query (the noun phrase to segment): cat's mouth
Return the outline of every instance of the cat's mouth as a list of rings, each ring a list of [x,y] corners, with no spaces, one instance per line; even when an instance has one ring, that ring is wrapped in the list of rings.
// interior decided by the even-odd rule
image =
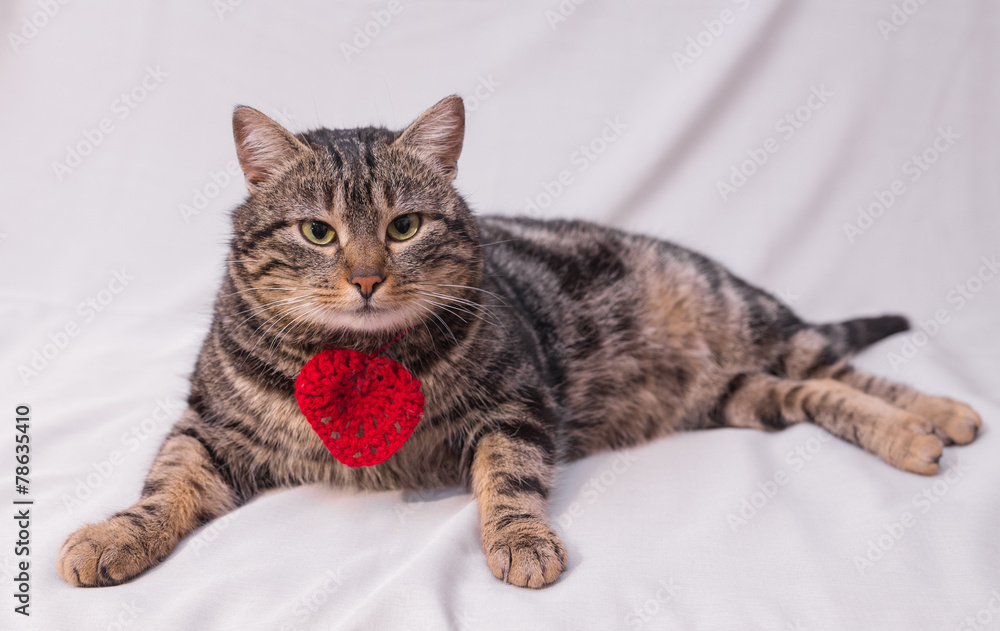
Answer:
[[[351,309],[333,308],[322,309],[313,316],[323,326],[339,330],[347,330],[366,333],[377,333],[397,331],[413,325],[419,318],[419,314],[414,308],[407,308],[407,304],[383,305],[377,305],[370,301],[365,301]]]
[[[390,317],[396,312],[401,310],[398,305],[388,305],[382,304],[376,305],[372,300],[365,300],[354,309],[354,315],[359,318],[366,319],[374,319]]]
[[[412,315],[408,310],[397,307],[378,307],[369,302],[356,309],[355,329],[370,332],[392,331],[400,328],[404,328],[412,325]]]

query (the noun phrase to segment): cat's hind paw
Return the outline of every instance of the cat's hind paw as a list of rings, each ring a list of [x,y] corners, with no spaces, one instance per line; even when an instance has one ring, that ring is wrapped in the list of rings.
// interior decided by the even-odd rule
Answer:
[[[970,443],[975,439],[982,424],[981,416],[967,404],[945,397],[926,397],[921,406],[919,413],[934,424],[936,432],[945,444],[964,445]]]

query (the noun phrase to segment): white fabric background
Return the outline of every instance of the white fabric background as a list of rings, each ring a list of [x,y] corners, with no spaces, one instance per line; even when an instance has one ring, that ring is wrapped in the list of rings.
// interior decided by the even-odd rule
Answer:
[[[879,32],[894,10],[891,0],[824,2],[737,0],[649,2],[413,2],[408,0],[365,48],[347,60],[340,47],[389,3],[239,2],[158,3],[138,2],[69,3],[44,20],[45,2],[27,0],[0,4],[0,235],[2,280],[0,504],[13,500],[14,405],[32,407],[32,617],[12,613],[14,523],[0,518],[0,628],[9,629],[862,629],[960,629],[969,616],[1000,629],[1000,594],[998,398],[1000,280],[971,281],[969,299],[955,298],[988,258],[1000,254],[1000,7],[989,1],[898,0],[898,31]],[[313,487],[270,493],[183,542],[167,561],[133,583],[108,589],[71,589],[54,572],[57,550],[71,530],[131,504],[168,423],[151,420],[161,402],[179,401],[208,322],[226,248],[228,211],[245,193],[240,177],[213,189],[234,156],[229,116],[235,103],[254,105],[297,131],[316,126],[403,125],[451,92],[467,97],[469,127],[457,185],[478,212],[519,213],[566,169],[572,180],[539,215],[586,218],[675,240],[721,260],[750,281],[780,293],[806,318],[819,321],[894,311],[925,321],[939,311],[948,319],[903,366],[889,361],[908,337],[883,342],[857,360],[865,368],[975,405],[987,424],[975,445],[945,449],[952,482],[902,473],[842,441],[819,442],[817,428],[802,426],[777,434],[724,430],[680,435],[622,454],[598,455],[561,470],[549,511],[570,552],[570,568],[556,585],[541,591],[519,590],[494,580],[480,552],[475,504],[463,491],[361,495]],[[842,227],[898,177],[907,189],[852,245]],[[716,184],[770,137],[778,151],[724,202]],[[52,166],[106,117],[114,127],[73,171],[58,179]],[[786,483],[735,532],[728,518],[780,469]],[[71,323],[80,329],[38,374],[24,380],[17,371]],[[906,163],[934,142],[941,127],[959,136],[914,183]],[[774,125],[806,102],[813,87],[832,94],[790,137]],[[855,564],[906,512],[914,522],[870,568]],[[135,278],[92,318],[77,305],[100,294],[121,270]],[[575,154],[616,119],[626,126],[592,163]],[[689,64],[674,59],[721,16],[729,22]],[[115,99],[141,84],[149,68],[166,74],[133,110]],[[182,205],[204,207],[185,222]]]

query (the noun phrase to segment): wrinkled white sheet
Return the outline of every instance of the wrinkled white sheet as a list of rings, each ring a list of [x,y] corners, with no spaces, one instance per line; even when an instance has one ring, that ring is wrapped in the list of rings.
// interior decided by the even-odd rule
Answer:
[[[1000,285],[994,265],[1000,252],[999,6],[987,0],[619,2],[301,2],[97,3],[19,0],[0,4],[0,256],[3,332],[0,336],[0,502],[13,509],[14,405],[31,406],[31,617],[13,613],[15,521],[0,518],[0,628],[6,629],[810,629],[1000,629],[1000,460],[997,456]],[[479,549],[476,506],[463,491],[361,495],[313,487],[270,493],[189,538],[165,562],[135,582],[108,589],[71,589],[54,572],[58,548],[71,530],[133,503],[153,454],[174,416],[207,324],[227,245],[227,211],[246,193],[233,163],[229,114],[237,102],[256,106],[294,129],[376,123],[399,128],[450,92],[467,97],[468,129],[457,185],[478,211],[587,218],[680,241],[721,260],[749,280],[779,293],[809,320],[899,311],[927,324],[925,333],[886,340],[857,360],[864,368],[972,403],[987,421],[981,439],[967,448],[946,448],[946,473],[930,479],[896,471],[870,455],[803,425],[778,434],[725,430],[680,435],[622,454],[598,455],[561,470],[549,511],[570,552],[570,570],[543,592],[515,589],[493,579]]]

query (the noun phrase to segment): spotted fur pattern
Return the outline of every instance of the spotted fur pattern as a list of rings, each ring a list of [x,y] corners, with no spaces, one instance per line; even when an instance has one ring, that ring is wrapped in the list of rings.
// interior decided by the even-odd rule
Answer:
[[[811,422],[905,470],[933,475],[944,444],[971,442],[981,422],[967,405],[863,374],[846,363],[852,353],[908,326],[903,318],[888,316],[820,326],[804,322],[778,300],[697,253],[664,241],[581,222],[474,216],[452,185],[464,130],[464,108],[456,96],[441,102],[400,133],[378,128],[318,130],[294,136],[254,109],[239,107],[233,117],[237,149],[251,195],[236,211],[228,270],[216,303],[215,316],[192,377],[188,409],[172,429],[151,468],[138,503],[102,523],[88,525],[70,536],[59,555],[59,574],[76,586],[112,585],[129,580],[164,559],[186,534],[268,489],[321,481],[342,488],[380,490],[469,485],[478,500],[486,564],[497,578],[519,586],[539,587],[556,580],[568,562],[565,546],[545,522],[554,466],[605,450],[633,446],[676,431],[720,427],[779,430],[793,423]],[[407,444],[386,463],[351,469],[334,460],[299,411],[293,395],[294,378],[307,360],[327,345],[371,352],[410,326],[411,330],[385,353],[422,379],[426,414]],[[385,236],[390,221],[406,213],[418,213],[421,226],[413,239],[397,242]],[[319,220],[336,230],[335,242],[320,247],[303,238],[302,223]],[[380,279],[368,298],[351,279],[360,276]]]

